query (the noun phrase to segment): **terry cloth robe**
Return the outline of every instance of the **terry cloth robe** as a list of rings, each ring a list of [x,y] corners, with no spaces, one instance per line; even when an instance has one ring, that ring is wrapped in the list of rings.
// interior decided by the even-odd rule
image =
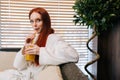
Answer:
[[[47,39],[46,46],[44,47],[40,47],[39,56],[39,64],[41,65],[37,66],[33,65],[28,66],[26,61],[24,57],[24,55],[22,55],[22,49],[17,53],[15,58],[13,66],[17,69],[8,70],[1,72],[0,73],[0,80],[17,80],[18,77],[21,80],[30,80],[30,77],[34,78],[34,80],[37,80],[38,74],[43,70],[47,67],[46,66],[52,65],[54,66],[59,65],[64,63],[73,62],[77,62],[79,58],[79,56],[75,49],[73,48],[66,42],[60,37],[55,34],[50,34]]]

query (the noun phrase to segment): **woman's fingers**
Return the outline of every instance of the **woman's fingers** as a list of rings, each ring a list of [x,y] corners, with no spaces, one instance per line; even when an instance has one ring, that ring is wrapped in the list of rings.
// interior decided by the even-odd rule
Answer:
[[[26,45],[25,52],[25,54],[33,54],[38,55],[39,53],[39,47],[37,45],[29,44],[30,45]]]
[[[29,43],[34,39],[35,35],[33,34],[31,34],[27,36],[26,39],[26,43]]]

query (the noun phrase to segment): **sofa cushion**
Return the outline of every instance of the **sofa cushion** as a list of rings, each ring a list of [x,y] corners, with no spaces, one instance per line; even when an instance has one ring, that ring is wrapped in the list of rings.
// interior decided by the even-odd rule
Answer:
[[[44,70],[40,72],[39,76],[39,80],[63,80],[59,66],[47,66]]]
[[[8,69],[13,68],[13,63],[16,53],[17,52],[10,52],[0,51],[0,71],[3,70],[4,70]]]
[[[64,80],[88,80],[88,77],[77,67],[75,63],[66,63],[61,65],[60,64],[60,68],[62,76]]]

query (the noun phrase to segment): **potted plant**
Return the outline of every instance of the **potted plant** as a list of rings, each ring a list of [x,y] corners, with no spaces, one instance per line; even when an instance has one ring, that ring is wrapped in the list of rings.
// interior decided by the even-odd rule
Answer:
[[[88,71],[87,68],[90,65],[97,61],[100,57],[98,53],[92,50],[89,46],[89,42],[96,36],[100,34],[104,31],[108,29],[109,28],[115,27],[113,25],[113,21],[116,17],[120,16],[120,1],[118,0],[76,0],[74,4],[73,8],[75,12],[74,18],[76,19],[74,21],[76,25],[78,24],[82,25],[80,24],[84,24],[89,27],[93,29],[93,34],[91,38],[87,41],[87,48],[96,55],[96,58],[93,60],[89,62],[85,65],[85,69],[90,76],[95,80],[96,80],[96,79],[93,74]]]

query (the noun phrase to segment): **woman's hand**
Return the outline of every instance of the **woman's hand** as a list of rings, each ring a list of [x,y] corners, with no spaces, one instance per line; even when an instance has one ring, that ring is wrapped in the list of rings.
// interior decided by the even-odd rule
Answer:
[[[35,35],[36,34],[31,34],[27,36],[26,39],[26,43],[29,43],[34,39]]]
[[[39,55],[39,53],[40,47],[36,45],[29,43],[30,44],[25,44],[24,54],[30,54]]]

